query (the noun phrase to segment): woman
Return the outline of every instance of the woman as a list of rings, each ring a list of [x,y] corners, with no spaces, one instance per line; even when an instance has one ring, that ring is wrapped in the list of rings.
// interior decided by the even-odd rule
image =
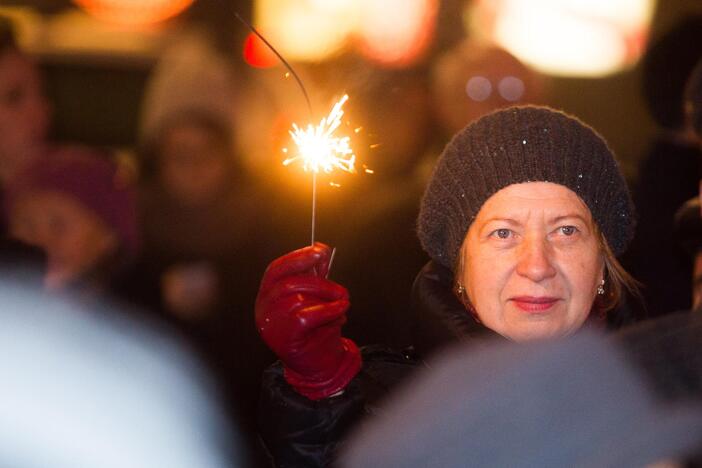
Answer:
[[[463,330],[468,335],[491,333],[516,341],[565,336],[577,331],[590,317],[600,317],[618,302],[623,287],[631,287],[633,282],[614,257],[623,252],[635,229],[630,195],[611,151],[597,133],[571,116],[543,107],[514,107],[485,116],[459,132],[443,151],[423,198],[418,221],[419,239],[433,262],[422,273],[417,283],[440,291],[442,271],[452,270],[454,292],[463,305],[463,317],[473,317],[474,325]],[[340,438],[376,397],[402,377],[414,364],[403,356],[371,348],[362,354],[353,342],[340,336],[350,298],[345,288],[326,279],[330,255],[329,248],[318,243],[275,260],[263,276],[255,313],[260,334],[282,361],[264,374],[261,426],[263,436],[276,462],[282,466],[325,466],[331,462]],[[451,306],[437,299],[433,306],[441,310]]]

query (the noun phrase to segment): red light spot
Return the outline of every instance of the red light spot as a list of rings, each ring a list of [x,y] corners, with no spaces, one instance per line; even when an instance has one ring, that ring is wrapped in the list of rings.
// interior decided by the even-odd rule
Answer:
[[[277,64],[278,60],[276,56],[260,38],[253,33],[251,33],[245,38],[243,49],[243,56],[245,61],[251,66],[257,68],[268,68]]]

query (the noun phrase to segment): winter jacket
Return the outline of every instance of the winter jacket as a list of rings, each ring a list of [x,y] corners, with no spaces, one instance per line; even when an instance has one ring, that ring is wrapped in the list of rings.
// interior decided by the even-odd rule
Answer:
[[[376,412],[383,399],[419,366],[423,365],[423,357],[456,340],[473,341],[499,336],[476,321],[451,292],[452,272],[433,262],[429,262],[420,272],[414,284],[411,319],[416,326],[418,347],[399,352],[380,346],[362,347],[363,366],[341,395],[318,401],[312,401],[294,391],[283,378],[283,364],[277,363],[264,371],[259,408],[259,431],[267,451],[277,467],[324,467],[332,465],[346,433],[363,418]]]

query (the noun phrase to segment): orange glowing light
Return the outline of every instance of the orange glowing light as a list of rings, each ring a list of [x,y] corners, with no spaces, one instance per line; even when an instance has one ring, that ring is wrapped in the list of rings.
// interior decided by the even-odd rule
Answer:
[[[161,22],[180,14],[192,4],[194,0],[74,0],[74,3],[96,18],[103,21],[116,24],[130,26],[141,26]]]
[[[653,14],[655,10],[656,0],[480,0],[475,0],[469,5],[465,16],[473,34],[486,36],[527,64],[544,73],[561,76],[600,77],[623,70],[633,65],[644,52]]]
[[[438,0],[385,0],[381,2],[374,0],[363,0],[361,11],[362,17],[358,24],[356,34],[360,41],[362,53],[371,60],[386,66],[399,67],[411,65],[420,59],[428,48],[434,34],[438,4]]]

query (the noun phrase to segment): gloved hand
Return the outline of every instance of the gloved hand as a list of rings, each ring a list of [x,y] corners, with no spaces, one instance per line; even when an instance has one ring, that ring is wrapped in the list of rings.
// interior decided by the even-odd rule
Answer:
[[[256,301],[256,324],[262,338],[284,364],[284,378],[299,393],[313,400],[323,399],[343,390],[360,369],[361,359],[359,350],[354,342],[341,336],[341,327],[346,321],[346,312],[350,304],[348,292],[343,286],[326,279],[331,253],[330,247],[320,243],[294,251],[273,261],[264,273]]]

